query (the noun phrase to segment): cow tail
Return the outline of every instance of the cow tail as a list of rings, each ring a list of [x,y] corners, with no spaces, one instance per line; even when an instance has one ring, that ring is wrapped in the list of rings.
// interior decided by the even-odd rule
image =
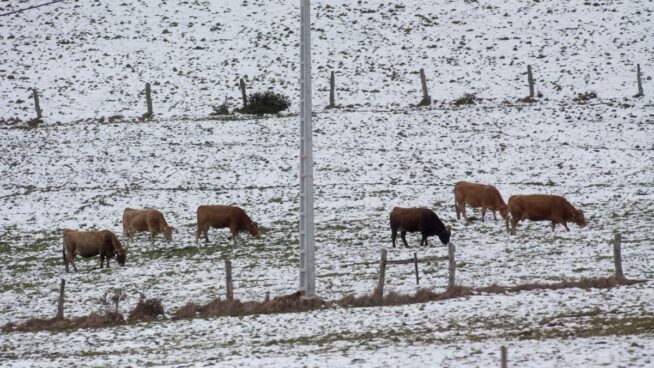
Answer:
[[[66,256],[65,245],[65,241],[62,245],[62,256],[64,264],[65,266],[67,263]]]

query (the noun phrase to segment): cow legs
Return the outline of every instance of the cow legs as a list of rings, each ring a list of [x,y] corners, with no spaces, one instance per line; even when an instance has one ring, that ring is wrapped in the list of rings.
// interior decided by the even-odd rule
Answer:
[[[207,243],[209,243],[208,232],[209,226],[207,225],[202,228],[202,231],[204,235],[205,241]]]
[[[71,254],[67,253],[64,249],[64,260],[66,271],[67,272],[69,272],[69,264],[71,264],[72,265],[75,272],[77,272],[77,270],[75,262],[74,263],[75,253]]]
[[[519,220],[519,219],[512,217],[511,220],[511,235],[516,235],[516,230],[517,224]]]
[[[406,232],[407,231],[403,230],[401,232],[401,238],[405,247],[410,248],[407,243],[405,236],[406,236]]]
[[[148,222],[148,230],[150,234],[151,245],[154,246],[154,238],[158,232],[156,228],[150,224]]]
[[[427,237],[426,235],[422,235],[421,244],[421,246],[429,246],[428,242]]]
[[[62,248],[63,262],[64,260],[65,267],[67,274],[69,271],[69,267],[66,253],[65,244],[64,245]]]
[[[74,256],[69,258],[69,263],[72,264],[74,272],[78,272],[78,270],[75,263],[74,258]]]
[[[494,209],[493,212],[492,210],[494,220],[497,221],[496,212]]]
[[[568,227],[566,222],[563,222],[562,224],[566,230],[566,231],[570,231]]]
[[[556,224],[554,221],[551,221],[551,225],[552,233],[554,233]]]
[[[455,208],[457,219],[458,220],[460,220],[460,214],[459,205],[460,205],[455,195]]]
[[[236,226],[230,226],[231,239],[233,240],[233,244],[236,245],[237,243],[237,241],[236,241],[239,230],[238,229]]]
[[[392,245],[395,249],[396,245],[397,229],[391,229],[392,231],[391,237],[392,241]]]
[[[460,210],[462,214],[465,221],[466,222],[468,222],[468,218],[467,218],[465,202],[462,202],[461,205]]]
[[[101,253],[100,258],[100,269],[102,269],[104,265],[104,258],[105,258]]]
[[[482,222],[486,222],[485,221],[486,208],[482,206],[481,209],[481,218]]]

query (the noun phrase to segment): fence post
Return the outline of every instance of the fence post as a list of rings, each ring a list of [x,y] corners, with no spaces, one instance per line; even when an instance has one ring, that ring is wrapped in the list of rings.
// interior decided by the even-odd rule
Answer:
[[[448,250],[449,268],[449,272],[448,289],[453,288],[455,285],[455,274],[456,270],[455,251],[455,247],[453,243],[449,241],[448,246]]]
[[[625,279],[623,272],[622,266],[621,245],[621,233],[616,233],[614,240],[614,256],[615,272],[616,280],[621,281]]]
[[[57,313],[56,318],[60,320],[64,319],[64,300],[65,284],[65,280],[61,278],[60,291]]]
[[[638,94],[634,97],[640,97],[644,96],[644,93],[642,85],[641,76],[640,64],[637,64],[637,78]]]
[[[330,95],[328,108],[334,108],[335,106],[335,75],[334,71],[331,71],[330,80]]]
[[[246,86],[244,81],[242,77],[240,80],[240,88],[242,96],[242,100],[243,108],[245,108],[247,104]]]
[[[422,99],[419,103],[418,106],[427,106],[431,105],[431,98],[428,93],[426,80],[426,76],[423,68],[421,68],[420,71],[421,84],[422,88],[423,95]]]
[[[501,346],[501,368],[507,368],[508,364],[507,349],[505,346]]]
[[[385,280],[385,273],[387,254],[387,250],[382,248],[381,254],[380,267],[378,285],[374,293],[373,297],[378,300],[383,300],[383,292]]]
[[[38,92],[36,88],[32,88],[34,102],[36,113],[37,119],[42,119],[42,111],[40,107]]]
[[[150,119],[153,115],[153,109],[151,95],[151,90],[150,83],[146,83],[145,88],[146,98],[147,110],[146,117]]]
[[[233,301],[233,291],[232,274],[231,261],[229,260],[225,260],[226,280],[226,297],[227,301]]]
[[[529,87],[529,97],[533,99],[535,95],[534,90],[534,82],[533,78],[532,69],[531,65],[528,65],[527,68],[528,79]]]
[[[416,278],[416,284],[419,285],[419,280],[418,263],[417,252],[414,252],[414,262]]]

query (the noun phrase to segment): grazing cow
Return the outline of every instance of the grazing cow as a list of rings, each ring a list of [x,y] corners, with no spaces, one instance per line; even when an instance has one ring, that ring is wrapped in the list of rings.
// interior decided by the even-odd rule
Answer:
[[[517,223],[525,219],[533,221],[551,221],[551,227],[553,232],[556,224],[562,224],[568,232],[569,230],[567,223],[569,221],[573,222],[582,228],[586,226],[587,222],[582,211],[575,208],[563,197],[555,195],[549,195],[536,194],[532,195],[515,195],[510,197],[508,203],[508,210],[510,215],[511,229],[510,234],[515,236]],[[508,224],[510,219],[506,218],[506,225],[507,231],[509,231]]]
[[[197,210],[197,220],[196,243],[198,243],[201,233],[204,234],[205,241],[209,243],[208,234],[209,228],[229,228],[231,233],[231,238],[236,244],[236,237],[240,231],[248,231],[254,238],[259,238],[259,231],[258,224],[252,221],[243,209],[235,206],[223,205],[200,205]]]
[[[171,241],[173,228],[168,225],[162,213],[155,209],[139,209],[125,208],[123,215],[123,235],[127,238],[131,239],[136,232],[142,232],[149,231],[152,244],[154,244],[154,237],[161,232],[166,240]]]
[[[82,231],[65,229],[63,235],[63,240],[64,244],[62,250],[64,263],[66,268],[66,272],[69,272],[68,264],[72,263],[74,270],[77,271],[75,260],[77,255],[87,258],[99,255],[101,261],[100,268],[103,268],[105,257],[107,260],[107,268],[109,268],[110,260],[115,254],[118,265],[124,265],[126,258],[126,252],[117,238],[114,233],[108,230],[94,231]]]
[[[390,214],[390,225],[392,233],[392,243],[394,248],[396,244],[397,231],[400,230],[401,238],[405,247],[409,248],[405,237],[407,232],[420,232],[422,236],[420,246],[428,245],[427,237],[437,235],[443,244],[449,243],[451,234],[451,226],[446,227],[432,210],[425,208],[406,208],[394,207]]]
[[[485,222],[485,214],[487,209],[492,211],[494,220],[497,220],[496,215],[497,210],[505,221],[507,217],[507,206],[498,190],[494,186],[490,185],[472,183],[463,181],[459,181],[455,185],[454,193],[455,197],[455,206],[457,218],[459,220],[462,213],[466,223],[468,220],[465,210],[466,204],[473,208],[477,208],[481,207],[481,220]]]

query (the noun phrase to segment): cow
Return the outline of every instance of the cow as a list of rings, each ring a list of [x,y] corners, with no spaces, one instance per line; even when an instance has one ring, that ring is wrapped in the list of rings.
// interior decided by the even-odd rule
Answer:
[[[517,223],[525,219],[533,221],[551,221],[551,227],[553,233],[556,224],[562,224],[567,231],[569,231],[567,224],[568,221],[573,222],[582,228],[587,225],[587,221],[582,211],[577,209],[570,204],[564,197],[556,195],[533,194],[531,195],[515,195],[510,197],[508,203],[508,209],[510,217],[511,227],[510,234],[515,236]],[[509,219],[507,216],[506,223],[507,232],[509,230]]]
[[[151,243],[154,244],[154,237],[161,232],[166,240],[171,241],[174,228],[168,225],[162,213],[155,209],[139,209],[125,208],[123,214],[123,235],[130,240],[136,232],[143,232],[148,231],[150,234]]]
[[[110,266],[110,259],[116,255],[116,260],[119,265],[125,265],[126,257],[126,250],[124,249],[114,233],[108,230],[94,231],[82,231],[65,229],[63,233],[63,248],[62,250],[64,263],[66,268],[66,272],[69,272],[69,263],[73,264],[73,269],[77,272],[75,261],[77,255],[87,258],[99,255],[101,261],[100,268],[103,268],[105,257],[108,269]]]
[[[460,181],[455,184],[454,194],[455,198],[455,207],[457,219],[460,219],[461,213],[467,223],[468,219],[465,210],[466,204],[473,208],[477,208],[481,207],[481,219],[484,223],[486,210],[492,210],[494,220],[497,220],[496,215],[497,210],[505,221],[507,219],[507,206],[498,190],[494,186]]]
[[[425,208],[406,208],[394,207],[390,214],[390,223],[393,247],[396,247],[396,243],[397,231],[400,230],[401,234],[401,238],[405,247],[409,248],[405,237],[407,232],[420,232],[422,236],[420,245],[424,246],[428,245],[427,238],[430,236],[437,235],[443,244],[449,243],[451,235],[451,226],[446,227],[432,210]]]
[[[259,239],[259,231],[258,224],[252,221],[245,211],[237,206],[221,205],[202,205],[197,208],[197,218],[196,245],[199,241],[200,235],[203,234],[206,242],[209,243],[208,234],[209,228],[229,228],[231,233],[231,238],[236,245],[236,237],[240,231],[247,231],[255,238]]]

